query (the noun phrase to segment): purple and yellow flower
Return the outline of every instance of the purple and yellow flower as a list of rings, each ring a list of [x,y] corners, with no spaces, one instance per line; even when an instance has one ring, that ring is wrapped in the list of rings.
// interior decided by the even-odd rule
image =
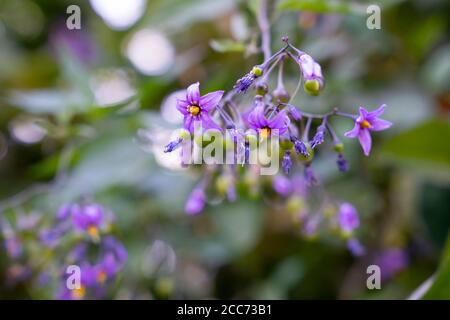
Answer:
[[[344,233],[349,234],[355,229],[359,226],[360,220],[359,222],[359,217],[356,209],[352,204],[348,203],[342,203],[340,206],[338,214],[338,223],[341,229]]]
[[[99,231],[104,219],[104,211],[103,207],[97,204],[88,204],[83,206],[75,205],[72,208],[72,221],[74,226],[79,230],[85,231],[94,241],[98,241],[100,236]]]
[[[184,116],[184,128],[193,134],[195,124],[200,123],[203,129],[214,129],[221,130],[220,126],[213,121],[208,113],[211,111],[217,106],[223,95],[224,91],[221,90],[212,92],[200,97],[199,82],[197,82],[188,86],[185,100],[177,99],[177,108]]]
[[[277,129],[277,134],[281,135],[287,132],[289,123],[289,119],[286,114],[285,109],[277,113],[270,119],[265,116],[265,108],[261,105],[257,105],[249,114],[247,118],[247,122],[250,128],[257,130],[260,137],[265,138],[270,137]]]
[[[361,145],[365,155],[368,156],[371,150],[372,142],[370,132],[373,131],[381,131],[389,128],[393,125],[391,122],[379,118],[384,112],[386,105],[384,104],[374,111],[369,112],[364,108],[360,106],[359,113],[359,117],[357,117],[355,121],[355,125],[353,129],[345,133],[345,137],[354,138],[358,137],[359,141]]]

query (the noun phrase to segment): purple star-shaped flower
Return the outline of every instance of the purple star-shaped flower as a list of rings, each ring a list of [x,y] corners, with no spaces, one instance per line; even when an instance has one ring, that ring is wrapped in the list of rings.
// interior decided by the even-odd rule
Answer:
[[[184,128],[193,134],[195,122],[200,122],[203,129],[216,129],[221,130],[220,126],[213,121],[208,113],[211,111],[217,106],[223,95],[224,91],[221,90],[213,92],[200,96],[199,81],[187,87],[186,100],[178,99],[176,108],[184,115]]]
[[[355,127],[351,130],[345,133],[345,137],[354,138],[358,137],[360,143],[363,149],[365,155],[368,156],[371,150],[372,142],[370,132],[373,131],[381,131],[387,129],[392,126],[391,122],[378,118],[382,113],[383,115],[386,105],[384,104],[374,111],[369,112],[364,108],[360,106],[359,113],[359,117],[355,121]]]
[[[249,113],[247,120],[249,127],[258,131],[259,135],[265,138],[269,137],[272,133],[273,130],[278,130],[279,135],[285,134],[288,129],[289,119],[286,114],[286,110],[283,110],[277,113],[274,117],[270,119],[266,118],[263,106],[256,106],[253,111]]]

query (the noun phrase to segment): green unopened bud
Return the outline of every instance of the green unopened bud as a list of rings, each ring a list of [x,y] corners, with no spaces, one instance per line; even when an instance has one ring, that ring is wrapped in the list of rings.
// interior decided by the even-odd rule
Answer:
[[[230,183],[230,179],[223,175],[220,175],[216,180],[215,185],[217,190],[219,194],[223,194],[222,195],[226,193],[229,187]]]
[[[263,70],[258,66],[254,66],[252,69],[251,73],[253,73],[256,77],[260,77],[263,73]]]
[[[343,143],[339,143],[334,145],[334,150],[338,153],[342,153],[344,149],[344,145]]]
[[[282,87],[278,87],[272,92],[274,102],[276,103],[280,102],[285,103],[289,102],[290,98],[290,94],[289,93],[286,89]]]
[[[256,94],[259,95],[264,96],[268,91],[268,87],[267,83],[263,82],[256,84]]]
[[[304,89],[307,94],[314,96],[318,96],[320,91],[320,84],[318,80],[307,80],[304,84]]]

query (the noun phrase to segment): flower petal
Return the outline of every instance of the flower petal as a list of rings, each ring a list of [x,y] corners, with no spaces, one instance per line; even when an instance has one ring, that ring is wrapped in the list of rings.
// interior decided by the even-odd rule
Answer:
[[[359,134],[360,128],[359,124],[355,123],[355,125],[353,129],[345,133],[344,135],[349,138],[356,138]]]
[[[368,156],[370,152],[372,143],[371,134],[370,136],[370,131],[366,129],[361,129],[358,136],[359,140],[365,155]]]
[[[181,99],[177,99],[176,107],[178,111],[185,115],[189,113],[189,111],[187,109],[189,105],[190,104],[186,101]]]
[[[264,114],[264,107],[256,106],[249,114],[247,120],[251,127],[254,129],[262,128],[268,125],[268,122]]]
[[[373,118],[381,116],[384,112],[386,107],[386,104],[382,104],[380,107],[373,111],[368,113],[368,117],[373,117]]]
[[[184,128],[190,132],[191,133],[195,132],[194,131],[194,127],[193,122],[194,124],[193,118],[190,114],[189,115],[185,115],[184,120]]]
[[[286,111],[284,110],[282,110],[272,119],[268,121],[269,123],[269,127],[272,129],[276,129],[280,130],[285,129],[288,124],[288,118],[286,115]]]
[[[358,121],[362,121],[366,119],[368,117],[369,113],[364,107],[360,107],[359,110],[360,118],[359,116]]]
[[[200,116],[201,118],[203,130],[212,129],[216,129],[221,131],[221,127],[213,121],[210,117],[206,112],[202,112]]]
[[[376,118],[372,120],[371,121],[371,126],[370,130],[373,131],[381,131],[390,128],[392,125],[392,123],[388,121],[383,119]]]
[[[201,97],[200,98],[199,104],[201,108],[207,111],[209,111],[216,107],[221,99],[224,93],[224,91],[220,90],[218,91],[212,92],[205,95]]]
[[[190,85],[187,89],[187,95],[186,93],[188,103],[191,104],[197,105],[199,103],[200,97],[199,82],[197,82],[195,83]]]

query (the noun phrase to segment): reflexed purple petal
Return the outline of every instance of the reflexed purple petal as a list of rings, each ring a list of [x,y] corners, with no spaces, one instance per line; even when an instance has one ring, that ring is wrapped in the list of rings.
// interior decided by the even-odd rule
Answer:
[[[200,97],[199,82],[197,82],[195,83],[190,85],[187,89],[187,102],[190,104],[198,105],[199,101],[200,101]]]
[[[256,106],[249,114],[247,120],[251,128],[256,129],[262,128],[268,126],[268,122],[264,114],[264,107],[260,106]]]
[[[374,118],[370,123],[371,125],[370,130],[373,131],[381,131],[390,128],[392,125],[392,123],[386,120],[381,119],[377,118]]]
[[[221,99],[224,93],[224,91],[220,90],[218,91],[212,92],[205,95],[201,97],[200,98],[199,104],[202,109],[207,111],[211,111],[213,108],[217,106]]]
[[[359,110],[360,117],[359,121],[363,121],[364,120],[368,117],[369,113],[364,107],[360,107]]]
[[[360,130],[361,130],[359,124],[355,123],[355,125],[353,129],[345,133],[344,135],[349,138],[354,138],[358,137]]]
[[[283,110],[279,112],[273,119],[269,120],[269,127],[272,129],[278,129],[280,132],[280,134],[284,133],[281,131],[286,131],[289,120],[287,116],[286,117],[286,112],[287,111]]]
[[[370,153],[371,148],[372,144],[372,140],[371,138],[370,131],[366,129],[361,129],[358,136],[359,140],[360,143],[363,149],[365,155],[368,156]]]
[[[370,118],[375,118],[380,116],[384,113],[386,105],[387,104],[382,104],[380,107],[375,110],[371,112],[370,113],[369,111],[367,116]]]

